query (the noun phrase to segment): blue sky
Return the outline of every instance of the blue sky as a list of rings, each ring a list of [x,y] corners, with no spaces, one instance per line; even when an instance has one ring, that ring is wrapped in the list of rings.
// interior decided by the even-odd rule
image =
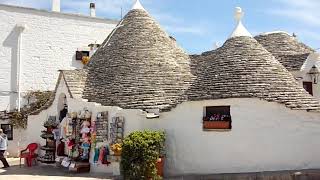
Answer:
[[[225,0],[221,1],[215,0],[141,0],[141,2],[153,17],[158,20],[163,28],[171,35],[175,37],[180,45],[190,54],[211,50],[217,41],[221,46],[231,33],[235,26],[234,15],[234,7],[241,6],[245,14],[243,22],[249,31],[254,35],[264,32],[275,31],[281,30],[297,34],[300,41],[305,43],[316,49],[320,47],[320,0]],[[88,14],[88,7],[90,2],[96,2],[97,16],[102,17],[116,19],[120,18],[121,6],[125,14],[131,8],[135,0],[61,0],[62,10],[64,12]],[[0,0],[0,3],[30,7],[49,10],[51,5],[51,0]]]

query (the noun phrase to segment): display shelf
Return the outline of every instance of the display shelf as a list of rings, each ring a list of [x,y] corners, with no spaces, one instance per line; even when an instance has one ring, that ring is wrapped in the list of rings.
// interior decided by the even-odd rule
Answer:
[[[43,146],[42,145],[40,149],[42,150],[51,151],[55,151],[55,147]]]
[[[40,147],[41,150],[45,151],[45,154],[37,159],[39,160],[39,161],[43,163],[50,164],[55,163],[55,151],[56,149],[55,144],[54,135],[52,132],[53,129],[57,129],[55,128],[59,125],[56,123],[56,119],[54,116],[50,116],[43,126],[47,129],[40,132],[42,132],[41,137],[42,138],[46,140],[46,144]]]
[[[40,158],[38,158],[38,162],[39,161],[43,163],[50,164],[56,163],[56,161],[48,160]]]
[[[112,123],[110,123],[110,134],[111,144],[122,143],[122,141],[124,137],[124,127],[125,121],[124,117],[120,117],[122,116],[118,117],[113,117],[112,119]]]
[[[41,138],[46,139],[53,139],[54,137],[55,136],[51,133],[43,133],[45,134],[41,134]]]

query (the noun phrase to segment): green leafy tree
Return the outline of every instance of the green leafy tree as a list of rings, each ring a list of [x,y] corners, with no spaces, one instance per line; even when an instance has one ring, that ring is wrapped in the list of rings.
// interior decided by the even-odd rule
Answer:
[[[125,138],[123,142],[122,149],[122,153],[121,168],[124,179],[132,180],[155,179],[161,179],[157,174],[156,164],[159,157],[164,154],[165,133],[161,131],[137,131],[132,133]]]

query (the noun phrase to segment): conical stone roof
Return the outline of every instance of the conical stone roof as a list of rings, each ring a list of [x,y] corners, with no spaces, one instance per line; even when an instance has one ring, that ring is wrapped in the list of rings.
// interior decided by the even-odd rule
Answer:
[[[190,60],[188,55],[162,30],[157,22],[142,8],[133,8],[124,18],[113,32],[109,36],[91,59],[90,64],[86,67],[87,75],[86,85],[84,90],[83,97],[91,102],[95,102],[110,106],[117,106],[128,109],[154,109],[169,110],[186,99],[185,92],[189,85],[192,79],[192,75],[190,71]]]
[[[320,106],[319,102],[301,87],[297,83],[290,72],[269,52],[252,37],[242,36],[228,39],[222,47],[216,50],[211,53],[207,53],[200,56],[193,56],[192,65],[192,72],[197,78],[188,92],[189,100],[221,99],[224,98],[254,97],[285,104],[288,107],[293,109],[314,110],[319,110]]]
[[[297,38],[292,36],[285,32],[270,32],[272,33],[267,33],[256,36],[255,38],[261,45],[275,56],[289,71],[293,71],[300,70],[301,67],[309,55],[309,54],[314,52],[314,50],[310,47],[298,41]]]

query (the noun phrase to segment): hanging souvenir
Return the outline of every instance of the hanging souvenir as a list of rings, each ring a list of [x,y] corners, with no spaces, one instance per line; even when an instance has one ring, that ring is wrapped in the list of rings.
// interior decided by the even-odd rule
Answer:
[[[89,155],[90,143],[88,138],[85,138],[83,143],[81,145],[82,150],[82,154],[81,159],[85,160],[88,159],[89,159]]]
[[[82,135],[82,137],[83,139],[88,137],[88,133],[90,133],[90,127],[89,129],[90,125],[90,122],[88,121],[83,121],[82,126],[81,124],[82,128],[80,132]]]
[[[98,163],[100,152],[100,148],[95,148],[93,161],[96,165]]]

